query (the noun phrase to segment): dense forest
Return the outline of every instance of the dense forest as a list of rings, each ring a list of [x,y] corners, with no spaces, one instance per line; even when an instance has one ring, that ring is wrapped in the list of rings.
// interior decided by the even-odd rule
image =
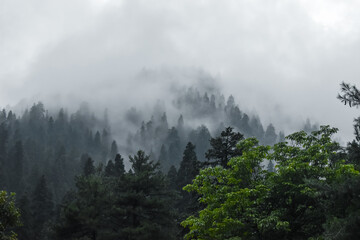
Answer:
[[[131,127],[120,136],[113,134],[107,111],[99,119],[85,103],[74,113],[69,114],[65,109],[47,110],[41,102],[17,115],[9,109],[0,111],[0,191],[0,235],[0,239],[40,240],[47,239],[97,240],[108,239],[318,239],[360,239],[360,118],[354,120],[355,139],[343,148],[331,138],[338,130],[329,126],[317,126],[307,121],[302,130],[287,136],[270,124],[264,128],[259,117],[242,112],[231,95],[227,98],[216,92],[201,92],[193,88],[181,90],[172,103],[172,119],[177,118],[176,122],[168,121],[168,114],[159,103],[148,117],[133,108],[129,109],[123,120]],[[358,107],[360,103],[360,92],[356,87],[343,83],[338,98],[346,105]]]

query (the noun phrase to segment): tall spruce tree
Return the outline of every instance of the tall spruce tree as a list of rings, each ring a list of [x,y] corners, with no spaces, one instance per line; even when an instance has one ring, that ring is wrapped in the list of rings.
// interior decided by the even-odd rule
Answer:
[[[180,164],[180,167],[178,171],[177,183],[180,191],[182,188],[183,187],[191,182],[199,172],[199,164],[195,151],[195,145],[193,145],[190,141],[186,146],[186,147],[183,154],[183,158]]]
[[[112,228],[117,230],[113,239],[127,239],[131,240],[154,239],[172,239],[172,232],[174,222],[170,208],[171,198],[171,194],[167,189],[165,176],[159,170],[159,165],[149,161],[149,157],[142,151],[138,151],[136,155],[129,157],[132,164],[132,171],[124,175],[124,181],[127,184],[119,184],[117,198],[111,211],[112,215]]]
[[[54,209],[54,205],[52,195],[47,185],[47,181],[44,175],[42,175],[39,180],[32,195],[31,207],[32,211],[33,221],[33,230],[34,235],[32,239],[37,240],[43,239],[47,236],[44,236],[44,230],[45,224],[53,219]]]
[[[233,132],[233,127],[228,127],[223,131],[222,131],[220,136],[216,138],[211,138],[210,141],[211,148],[206,152],[206,158],[209,160],[204,164],[208,165],[213,166],[219,165],[227,169],[227,162],[233,157],[242,155],[242,150],[236,147],[237,143],[244,138],[242,134],[238,132],[239,133]]]
[[[20,218],[22,225],[17,228],[16,231],[18,233],[19,239],[24,240],[32,240],[33,232],[33,227],[32,229],[33,224],[32,221],[33,217],[31,211],[30,201],[27,195],[25,194],[18,200],[17,204],[19,208],[21,218]]]
[[[125,172],[124,161],[123,163],[124,159],[123,159],[120,154],[116,154],[114,166],[114,173],[116,177],[122,176]]]
[[[109,160],[105,168],[105,176],[109,177],[113,177],[115,174],[115,168],[114,164],[112,160]]]
[[[186,146],[183,155],[183,159],[181,162],[177,177],[177,186],[180,193],[180,198],[177,205],[178,210],[180,214],[179,215],[180,221],[184,220],[187,217],[191,215],[196,213],[197,210],[199,210],[199,206],[198,199],[199,195],[196,193],[190,193],[182,189],[188,184],[192,183],[192,181],[196,176],[199,172],[199,163],[195,151],[195,146],[190,141]],[[184,231],[183,233],[180,235],[184,235]]]
[[[169,188],[173,190],[177,190],[178,189],[177,180],[177,172],[176,168],[172,165],[169,170],[167,174],[167,176],[169,184]]]

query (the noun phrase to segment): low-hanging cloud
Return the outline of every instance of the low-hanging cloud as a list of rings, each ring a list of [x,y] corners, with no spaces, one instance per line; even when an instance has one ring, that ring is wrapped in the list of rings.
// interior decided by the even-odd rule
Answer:
[[[356,1],[343,2],[333,1],[276,1],[266,2],[258,0],[226,1],[180,1],[164,0],[148,1],[132,0],[116,1],[106,0],[42,1],[3,0],[0,9],[0,83],[1,105],[14,104],[24,98],[31,101],[42,100],[51,104],[77,105],[80,101],[87,101],[93,106],[114,108],[114,112],[158,99],[171,99],[172,89],[177,86],[194,84],[195,79],[209,79],[227,95],[233,94],[240,104],[240,108],[259,114],[265,123],[273,122],[279,128],[289,131],[309,117],[322,124],[330,124],[340,128],[345,139],[352,138],[352,118],[358,114],[358,110],[345,108],[335,98],[341,81],[358,83],[360,55],[359,35],[360,19],[355,10],[360,6]]]

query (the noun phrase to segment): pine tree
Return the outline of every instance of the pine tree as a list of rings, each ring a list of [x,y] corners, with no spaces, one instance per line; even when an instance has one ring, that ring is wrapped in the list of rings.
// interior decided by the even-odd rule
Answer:
[[[138,151],[136,155],[129,157],[132,164],[132,171],[126,174],[124,181],[126,184],[119,184],[119,188],[117,198],[112,211],[113,227],[117,232],[112,239],[127,239],[131,240],[154,239],[172,239],[172,230],[174,222],[172,216],[170,207],[171,199],[171,195],[166,185],[166,181],[165,177],[159,170],[159,165],[149,161],[149,157],[142,151]]]
[[[166,141],[169,147],[168,152],[168,156],[172,156],[168,158],[169,163],[167,165],[164,171],[166,173],[171,165],[178,166],[180,162],[181,158],[181,143],[180,138],[177,131],[175,127],[173,127],[169,130],[168,135]]]
[[[219,165],[227,169],[227,162],[233,157],[242,155],[242,150],[237,148],[236,145],[240,140],[245,139],[241,133],[237,133],[233,132],[233,127],[227,127],[221,134],[218,138],[211,138],[210,143],[211,147],[206,153],[206,157],[208,160],[205,165],[210,165],[214,166]]]
[[[11,158],[10,160],[12,163],[10,176],[9,183],[11,183],[10,189],[12,189],[12,191],[16,192],[20,195],[22,194],[24,182],[24,153],[22,143],[21,141],[17,141],[11,152],[10,156]],[[12,177],[16,175],[16,178]]]
[[[17,205],[18,205],[20,212],[22,226],[18,227],[16,231],[18,233],[19,239],[24,240],[32,240],[33,230],[33,226],[32,219],[33,217],[31,211],[30,201],[25,193],[18,201]]]
[[[120,177],[118,176],[122,176],[125,172],[124,161],[123,163],[124,159],[123,159],[120,154],[116,154],[114,168],[114,172],[115,176]]]
[[[5,177],[7,174],[5,170],[6,168],[7,147],[8,139],[8,132],[6,128],[6,124],[4,122],[0,124],[0,185],[2,186],[6,186],[6,179]]]
[[[105,176],[110,177],[116,176],[115,175],[115,168],[114,164],[112,160],[109,160],[105,168]]]
[[[177,182],[177,178],[178,176],[176,168],[172,165],[169,170],[167,174],[167,176],[169,183],[169,188],[173,190],[178,190]]]
[[[180,193],[181,197],[178,202],[177,207],[180,214],[180,219],[183,220],[187,217],[193,214],[197,211],[199,207],[198,200],[199,195],[195,193],[190,193],[183,190],[183,187],[188,184],[192,183],[192,181],[196,176],[199,172],[199,163],[196,156],[195,150],[195,146],[190,141],[186,146],[183,155],[183,159],[180,166],[177,177],[177,188]]]
[[[76,186],[77,190],[70,199],[64,202],[61,211],[60,218],[56,227],[56,234],[59,239],[89,239],[93,240],[102,239],[113,239],[110,232],[108,219],[109,215],[109,210],[113,203],[109,197],[111,196],[111,189],[108,189],[100,174],[76,177]]]
[[[94,174],[95,172],[95,170],[94,161],[90,158],[89,157],[85,163],[83,170],[83,174],[84,176],[88,176]]]
[[[183,154],[183,158],[180,164],[180,168],[179,168],[177,180],[178,188],[180,190],[186,185],[190,183],[195,177],[198,174],[199,170],[199,164],[195,151],[195,145],[193,145],[190,141],[186,146],[186,147]]]
[[[34,234],[33,239],[37,240],[44,238],[43,233],[44,227],[46,222],[51,221],[53,218],[54,202],[53,204],[52,194],[48,188],[46,179],[44,175],[42,175],[38,182],[32,195],[31,207],[32,211],[33,221],[33,232]]]
[[[277,135],[276,135],[274,126],[271,124],[269,124],[265,132],[264,137],[264,144],[267,145],[272,145],[276,143]]]

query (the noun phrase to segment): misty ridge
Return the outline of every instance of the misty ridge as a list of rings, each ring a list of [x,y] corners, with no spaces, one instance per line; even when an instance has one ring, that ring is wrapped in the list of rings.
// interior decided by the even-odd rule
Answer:
[[[0,0],[0,240],[304,240],[337,240],[360,239],[360,93],[358,81],[360,74],[360,1],[288,1],[238,0],[234,1],[152,0],[93,0],[47,1]]]
[[[16,192],[19,199],[27,198],[35,190],[39,180],[45,177],[51,194],[51,203],[60,208],[70,189],[76,188],[76,178],[83,170],[90,159],[98,170],[107,172],[113,164],[121,159],[124,169],[128,171],[133,168],[127,156],[136,154],[138,150],[142,150],[149,155],[149,160],[160,165],[160,169],[165,175],[175,167],[176,172],[180,169],[184,151],[190,141],[194,145],[194,157],[200,162],[207,162],[206,153],[211,147],[210,140],[219,136],[228,127],[232,127],[235,132],[239,132],[245,137],[256,137],[262,145],[271,145],[285,140],[283,132],[276,129],[272,123],[264,127],[257,115],[248,114],[240,109],[232,95],[225,97],[210,76],[200,72],[197,84],[190,87],[181,85],[171,85],[168,92],[161,95],[169,97],[165,100],[159,99],[146,103],[146,107],[132,107],[127,105],[128,109],[121,113],[116,109],[92,110],[91,104],[84,102],[80,103],[78,109],[73,112],[74,106],[69,107],[52,106],[49,110],[43,102],[35,103],[28,108],[25,99],[12,109],[8,106],[0,112],[0,143],[1,167],[0,180],[3,187],[10,192]],[[308,120],[302,128],[309,133],[319,128]],[[147,78],[152,81],[152,71],[144,70],[140,74],[142,79]]]
[[[226,96],[222,93],[220,85],[217,79],[201,70],[188,69],[180,73],[167,69],[160,72],[144,69],[137,75],[137,83],[148,82],[147,93],[131,106],[132,101],[128,100],[125,104],[110,103],[107,107],[103,100],[86,102],[76,99],[71,103],[61,100],[57,102],[53,96],[44,96],[45,100],[31,105],[29,100],[23,100],[13,107],[7,106],[3,111],[3,123],[7,119],[7,115],[21,122],[29,121],[29,116],[38,115],[36,119],[43,119],[45,125],[32,130],[42,132],[47,129],[46,122],[67,121],[70,125],[77,121],[83,123],[86,134],[86,138],[93,139],[88,141],[100,142],[104,146],[103,153],[92,156],[96,162],[107,163],[110,150],[112,141],[116,142],[117,149],[124,157],[133,154],[140,149],[151,155],[152,160],[160,161],[165,173],[173,165],[178,168],[182,157],[182,153],[187,142],[195,143],[197,156],[200,161],[205,161],[205,153],[210,147],[209,139],[218,136],[228,126],[234,127],[234,131],[240,132],[246,137],[255,137],[259,140],[260,144],[269,145],[279,142],[284,141],[285,134],[283,128],[288,130],[289,126],[275,126],[271,123],[263,125],[259,116],[255,113],[242,110],[232,95]],[[297,130],[304,130],[309,133],[319,128],[317,124],[312,124],[308,118]],[[170,84],[165,86],[163,79],[168,77]],[[144,87],[138,87],[139,93],[144,93]],[[62,145],[67,140],[63,139],[58,144]],[[193,85],[183,85],[194,81]],[[162,90],[156,90],[161,84]],[[125,164],[128,169],[128,163],[125,159]],[[81,148],[85,153],[88,149]],[[150,95],[154,90],[155,96]],[[143,104],[140,99],[144,99]]]

